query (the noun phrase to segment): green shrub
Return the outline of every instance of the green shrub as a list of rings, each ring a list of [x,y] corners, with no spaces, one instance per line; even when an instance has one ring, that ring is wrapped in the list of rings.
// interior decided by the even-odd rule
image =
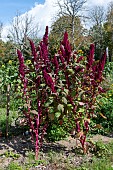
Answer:
[[[0,131],[2,131],[2,135],[5,135],[6,131],[6,109],[4,108],[0,108]],[[12,113],[10,110],[9,119],[9,126],[10,128],[11,124],[17,116],[17,113],[12,111]]]
[[[68,132],[64,129],[65,128],[60,125],[56,124],[52,124],[51,126],[50,124],[47,130],[47,137],[49,140],[50,141],[58,141],[66,137],[67,133]]]
[[[112,88],[107,92],[103,96],[99,101],[98,99],[98,107],[97,112],[101,114],[97,114],[97,118],[93,121],[97,124],[101,124],[102,128],[103,129],[98,130],[98,132],[102,133],[106,134],[104,133],[112,132],[113,130],[113,88],[112,90],[113,86],[112,85]]]

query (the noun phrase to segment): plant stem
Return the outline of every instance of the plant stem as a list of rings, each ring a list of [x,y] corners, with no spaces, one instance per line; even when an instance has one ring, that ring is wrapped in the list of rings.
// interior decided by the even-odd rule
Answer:
[[[7,103],[6,116],[6,138],[8,138],[8,134],[9,126],[9,117],[10,103],[10,85],[7,85]]]

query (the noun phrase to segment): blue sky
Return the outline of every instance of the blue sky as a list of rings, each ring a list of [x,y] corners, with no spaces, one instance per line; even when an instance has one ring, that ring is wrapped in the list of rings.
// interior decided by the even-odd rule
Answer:
[[[17,13],[17,12],[22,13],[26,13],[24,12],[28,11],[35,6],[35,3],[42,4],[46,1],[43,0],[0,0],[0,20],[2,23],[6,23],[11,22],[13,18]]]

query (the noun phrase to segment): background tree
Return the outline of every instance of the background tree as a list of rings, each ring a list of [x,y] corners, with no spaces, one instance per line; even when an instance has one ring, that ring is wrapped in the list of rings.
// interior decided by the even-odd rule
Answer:
[[[54,53],[58,50],[59,44],[63,37],[65,31],[69,32],[68,33],[69,39],[71,43],[72,47],[74,46],[72,45],[76,46],[76,50],[83,46],[85,46],[87,41],[86,42],[87,38],[87,35],[86,37],[87,30],[84,28],[82,23],[81,22],[80,18],[78,17],[75,18],[75,22],[73,23],[75,23],[74,27],[76,28],[74,32],[74,40],[72,43],[71,39],[72,41],[72,33],[71,24],[71,20],[70,16],[62,16],[60,17],[52,24],[50,33],[49,37],[50,43],[51,41],[50,48],[52,53]]]
[[[75,36],[75,32],[77,23],[75,22],[79,22],[78,21],[77,17],[81,15],[80,14],[81,10],[83,10],[83,6],[86,2],[86,0],[63,0],[63,2],[59,0],[57,0],[57,4],[59,7],[59,11],[58,16],[62,17],[66,17],[69,21],[70,19],[69,24],[70,22],[69,26],[71,30],[71,41],[74,47]],[[64,26],[64,30],[65,32],[65,28]]]
[[[108,47],[109,51],[108,49],[109,53],[109,61],[112,61],[113,53],[113,2],[111,2],[111,4],[110,2],[107,10],[107,14],[106,21],[104,24],[105,34],[104,33],[105,45]]]
[[[93,44],[94,42],[95,46],[95,57],[97,60],[99,56],[100,57],[102,56],[103,48],[105,48],[104,45],[104,39],[103,37],[104,33],[104,29],[103,24],[105,21],[105,11],[103,7],[101,6],[94,6],[93,9],[90,10],[89,15],[90,20],[92,24],[92,27],[90,27],[90,33],[92,41]]]
[[[29,42],[28,44],[28,38],[29,38],[35,41],[35,43],[38,39],[37,34],[38,36],[39,26],[38,28],[38,23],[34,24],[34,19],[33,17],[28,15],[28,13],[24,14],[26,15],[21,15],[21,17],[18,13],[17,15],[14,19],[12,23],[12,25],[10,29],[9,28],[9,33],[8,38],[9,36],[10,41],[14,42],[16,46],[17,45],[22,51],[24,48],[24,53],[27,50]]]

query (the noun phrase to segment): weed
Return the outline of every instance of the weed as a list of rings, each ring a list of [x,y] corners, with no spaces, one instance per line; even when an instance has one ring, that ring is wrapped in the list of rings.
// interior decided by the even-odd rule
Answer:
[[[5,157],[10,158],[8,157],[12,157],[13,159],[17,159],[21,156],[20,155],[11,151],[7,151],[4,153]]]
[[[16,162],[11,162],[7,168],[6,170],[23,170],[23,168]]]

